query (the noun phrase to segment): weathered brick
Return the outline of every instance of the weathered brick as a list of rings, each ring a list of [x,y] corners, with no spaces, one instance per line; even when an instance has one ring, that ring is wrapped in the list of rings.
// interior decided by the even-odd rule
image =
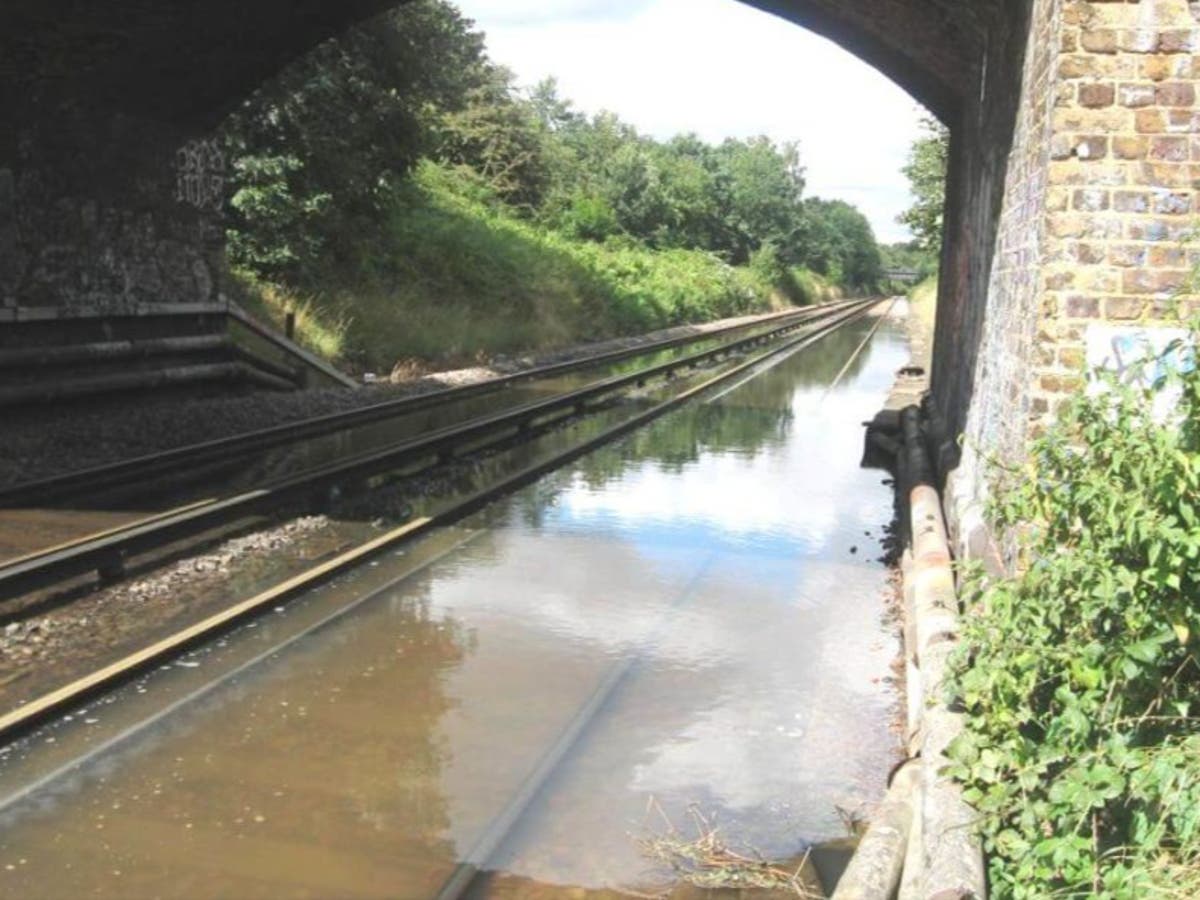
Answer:
[[[1120,31],[1114,43],[1114,53],[1117,48],[1130,53],[1152,53],[1158,50],[1160,46],[1160,35],[1157,30],[1149,28],[1142,29],[1131,29]]]
[[[1051,212],[1064,212],[1068,210],[1070,206],[1071,194],[1068,188],[1061,187],[1052,187],[1047,190],[1045,204],[1046,211]]]
[[[1126,107],[1137,108],[1151,106],[1156,102],[1156,92],[1154,84],[1144,84],[1127,83],[1119,85],[1118,96],[1120,104]]]
[[[1115,54],[1122,42],[1117,31],[1110,29],[1096,29],[1084,28],[1080,35],[1080,46],[1089,53]]]
[[[1108,247],[1108,260],[1112,265],[1126,267],[1140,267],[1146,264],[1149,251],[1147,245],[1133,243],[1129,244],[1113,244]]]
[[[1117,136],[1112,139],[1112,147],[1113,155],[1119,159],[1143,159],[1147,156],[1149,149],[1149,139],[1145,137]]]
[[[1155,102],[1158,106],[1171,107],[1188,107],[1195,104],[1196,94],[1194,85],[1187,82],[1164,82],[1157,85],[1155,93]]]
[[[1057,352],[1057,361],[1059,366],[1064,369],[1074,371],[1081,370],[1085,367],[1086,361],[1086,355],[1083,349],[1072,347],[1060,347]]]
[[[1055,214],[1048,217],[1048,231],[1052,237],[1060,238],[1105,239],[1117,239],[1122,236],[1124,220],[1122,216],[1080,213]]]
[[[1071,245],[1072,256],[1077,263],[1084,265],[1100,264],[1106,261],[1107,255],[1107,248],[1102,244],[1082,242],[1076,242]]]
[[[1136,131],[1143,134],[1159,134],[1166,132],[1167,120],[1165,114],[1162,110],[1150,108],[1137,110],[1135,121]]]
[[[1192,169],[1193,164],[1185,165],[1173,162],[1148,161],[1138,165],[1139,171],[1136,180],[1143,184],[1156,187],[1186,189],[1195,187],[1193,183],[1198,176]]]
[[[1108,157],[1109,139],[1106,135],[1080,135],[1075,138],[1075,155],[1078,159],[1087,161],[1102,160]]]
[[[1200,112],[1188,109],[1167,109],[1165,116],[1165,128],[1168,133],[1181,134],[1193,134],[1200,131]]]
[[[1072,158],[1065,160],[1055,160],[1047,176],[1049,184],[1059,186],[1100,186],[1121,187],[1133,180],[1128,170],[1132,164],[1125,162],[1083,161]]]
[[[1172,162],[1187,162],[1190,157],[1190,148],[1188,140],[1182,137],[1170,136],[1160,136],[1151,139],[1148,155],[1150,159]]]
[[[1122,270],[1115,269],[1083,268],[1076,273],[1075,284],[1079,289],[1102,294],[1121,291],[1124,277]]]
[[[1143,58],[1139,67],[1141,76],[1156,81],[1162,81],[1174,78],[1187,77],[1187,71],[1190,66],[1190,61],[1185,57],[1166,55],[1158,55]]]
[[[1118,191],[1113,194],[1113,206],[1116,211],[1126,213],[1143,214],[1150,211],[1150,199],[1148,193],[1144,191]]]
[[[1142,219],[1132,219],[1127,222],[1125,230],[1127,238],[1133,241],[1163,242],[1170,241],[1181,241],[1190,235],[1190,229],[1186,222],[1144,218]]]
[[[1146,300],[1132,297],[1107,297],[1104,303],[1105,317],[1114,320],[1133,320],[1141,318],[1146,306]]]
[[[1108,134],[1132,131],[1134,126],[1134,112],[1124,107],[1110,106],[1102,108],[1086,108],[1078,106],[1059,107],[1054,110],[1052,121],[1053,128],[1059,133],[1072,132],[1084,134]]]
[[[1092,76],[1096,76],[1098,72],[1097,61],[1090,56],[1078,54],[1072,54],[1060,57],[1058,67],[1059,78],[1068,79],[1073,79]]]
[[[1099,318],[1100,314],[1099,300],[1095,297],[1075,295],[1068,298],[1066,304],[1066,315],[1071,318]]]
[[[1196,30],[1177,29],[1160,32],[1158,48],[1160,52],[1171,54],[1188,54],[1195,53],[1200,47],[1200,41]]]
[[[1161,215],[1186,215],[1192,213],[1193,205],[1191,194],[1165,191],[1155,193],[1153,200],[1154,212]]]
[[[1082,106],[1090,108],[1102,108],[1112,106],[1115,100],[1116,87],[1110,83],[1091,83],[1080,85],[1078,94],[1079,102]]]
[[[1045,278],[1045,286],[1047,290],[1057,291],[1071,288],[1075,286],[1075,282],[1076,272],[1072,270],[1066,270],[1047,274]]]
[[[1052,394],[1057,394],[1075,392],[1083,388],[1084,384],[1083,378],[1076,374],[1048,374],[1041,375],[1039,380],[1042,390]]]
[[[1122,283],[1122,291],[1127,294],[1163,294],[1175,291],[1182,287],[1191,274],[1187,270],[1143,269],[1131,269],[1124,272]]]
[[[1193,265],[1189,260],[1189,254],[1183,247],[1166,245],[1155,245],[1148,248],[1147,260],[1149,265],[1156,268],[1176,268],[1189,267]]]
[[[1071,0],[1064,4],[1062,12],[1062,22],[1066,25],[1082,25],[1089,26],[1094,24],[1096,17],[1096,13],[1091,3],[1086,0]]]
[[[1110,195],[1107,190],[1095,188],[1075,190],[1073,197],[1073,206],[1076,211],[1096,212],[1105,211],[1110,208]]]
[[[1054,160],[1065,160],[1071,158],[1074,153],[1074,144],[1070,136],[1066,135],[1056,134],[1051,139],[1049,150],[1050,158]]]

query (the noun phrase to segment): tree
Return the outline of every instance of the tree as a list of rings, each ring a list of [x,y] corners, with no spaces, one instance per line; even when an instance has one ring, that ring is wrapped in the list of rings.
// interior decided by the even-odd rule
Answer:
[[[746,141],[726,140],[719,149],[718,154],[727,184],[724,208],[728,229],[735,236],[733,246],[724,249],[733,264],[744,264],[755,251],[767,243],[775,244],[787,262],[795,262],[803,229],[802,196],[805,183],[797,145],[793,143],[778,146],[767,137],[758,137]]]
[[[908,162],[901,172],[909,179],[915,203],[898,217],[899,222],[909,227],[919,245],[924,249],[935,253],[940,250],[943,234],[943,216],[949,147],[949,130],[934,119],[925,119],[922,124],[925,134],[914,142],[910,150]]]
[[[445,113],[438,127],[440,134],[438,155],[443,162],[467,166],[475,170],[501,199],[526,213],[534,212],[542,204],[551,179],[546,156],[545,123],[539,118],[535,105],[518,97],[512,72],[505,68],[492,66],[487,69],[479,84],[467,90],[463,108]]]
[[[439,118],[466,105],[470,93],[486,83],[490,73],[482,36],[471,29],[471,24],[446,0],[419,0],[367,21],[337,38],[325,42],[256,91],[222,127],[233,170],[229,240],[231,260],[272,278],[303,279],[314,267],[351,259],[357,250],[355,221],[379,216],[388,187],[434,149]]]
[[[805,211],[807,220],[805,249],[802,262],[810,269],[829,278],[835,282],[859,289],[873,289],[881,279],[883,267],[882,256],[869,222],[859,210],[844,201],[812,198],[805,201]]]

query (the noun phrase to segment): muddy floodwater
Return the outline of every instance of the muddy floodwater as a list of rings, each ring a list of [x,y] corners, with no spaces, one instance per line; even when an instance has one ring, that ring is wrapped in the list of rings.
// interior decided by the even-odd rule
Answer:
[[[887,322],[835,389],[827,387],[868,332],[869,319],[735,387],[690,406],[454,526],[376,562],[104,698],[0,753],[0,897],[432,898],[605,680],[621,677],[487,864],[499,876],[475,888],[473,896],[581,897],[593,890],[659,890],[670,878],[639,852],[636,837],[692,827],[692,806],[718,825],[727,841],[785,860],[845,833],[845,818],[879,801],[898,746],[890,727],[897,699],[888,679],[898,644],[883,614],[888,571],[877,560],[892,501],[879,473],[860,470],[862,423],[881,406],[907,350],[900,328]]]

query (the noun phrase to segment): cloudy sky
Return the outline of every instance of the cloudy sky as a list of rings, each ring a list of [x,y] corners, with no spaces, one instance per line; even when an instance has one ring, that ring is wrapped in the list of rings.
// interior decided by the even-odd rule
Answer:
[[[867,213],[881,241],[907,240],[907,231],[894,220],[910,201],[905,180],[899,172],[922,115],[915,101],[881,75],[831,43],[786,22],[732,0],[457,0],[459,7],[487,34],[491,58],[513,69],[522,84],[530,85],[551,74],[558,78],[562,94],[586,112],[610,109],[645,133],[663,137],[691,130],[710,140],[766,134],[777,140],[799,140],[811,194],[848,200]]]

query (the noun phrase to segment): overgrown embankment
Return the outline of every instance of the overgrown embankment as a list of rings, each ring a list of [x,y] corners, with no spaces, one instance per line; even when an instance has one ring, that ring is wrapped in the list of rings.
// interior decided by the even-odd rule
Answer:
[[[967,713],[967,731],[953,748],[954,772],[981,817],[993,894],[999,898],[1096,897],[1101,898],[1200,897],[1200,372],[1185,370],[1192,353],[1178,349],[1146,370],[1149,387],[1107,381],[1105,390],[1076,398],[1056,426],[1034,443],[1024,468],[997,472],[1003,487],[992,509],[996,530],[1016,543],[1015,576],[989,578],[974,570],[964,581],[967,612],[954,694]]]
[[[770,248],[757,252],[746,267],[731,266],[709,251],[682,249],[653,250],[633,240],[615,238],[601,243],[576,239],[518,217],[467,170],[423,162],[391,198],[382,232],[363,244],[363,256],[352,264],[325,272],[307,300],[241,272],[242,302],[258,315],[280,322],[288,309],[298,309],[298,339],[323,355],[358,368],[387,372],[398,360],[450,363],[642,332],[687,322],[696,322],[839,298],[844,292],[815,273],[786,266]]]
[[[808,197],[798,144],[761,136],[710,143],[688,133],[665,139],[644,135],[612,113],[582,114],[559,95],[553,79],[525,89],[487,55],[484,36],[447,0],[413,0],[322,44],[258,89],[222,127],[232,171],[227,234],[231,266],[241,272],[246,304],[276,320],[300,297],[299,337],[319,352],[358,367],[387,372],[398,359],[441,363],[546,347],[837,296],[834,284],[855,293],[873,292],[882,280],[882,256],[866,216],[846,202]]]

